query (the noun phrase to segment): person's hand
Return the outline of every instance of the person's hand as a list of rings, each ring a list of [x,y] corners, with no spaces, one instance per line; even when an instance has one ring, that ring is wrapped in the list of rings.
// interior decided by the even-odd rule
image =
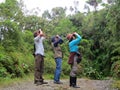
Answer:
[[[77,35],[77,32],[74,32],[73,35]]]
[[[39,30],[40,34],[43,34],[43,32],[40,28]]]
[[[40,28],[39,30],[39,35],[40,37],[45,36],[42,30]]]
[[[58,38],[61,36],[57,35],[55,36]]]

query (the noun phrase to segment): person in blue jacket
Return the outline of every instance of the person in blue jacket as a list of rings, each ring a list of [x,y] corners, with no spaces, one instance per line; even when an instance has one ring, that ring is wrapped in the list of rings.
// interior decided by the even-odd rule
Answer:
[[[69,49],[70,53],[69,57],[68,64],[70,64],[71,68],[70,74],[70,78],[69,82],[70,80],[69,84],[70,82],[70,87],[79,88],[81,88],[76,85],[77,79],[77,68],[78,70],[77,63],[78,65],[77,61],[78,57],[77,54],[79,51],[78,46],[82,38],[81,37],[78,33],[74,32],[76,33],[70,34],[67,35],[67,39],[69,40]]]

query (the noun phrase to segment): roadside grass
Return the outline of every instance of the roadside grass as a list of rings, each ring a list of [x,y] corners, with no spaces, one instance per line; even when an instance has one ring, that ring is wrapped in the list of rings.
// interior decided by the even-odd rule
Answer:
[[[30,75],[24,75],[24,77],[20,78],[21,77],[17,78],[12,78],[14,79],[8,78],[1,78],[0,81],[0,87],[5,87],[18,83],[22,82],[29,81],[33,80],[33,74],[28,74]]]
[[[116,89],[120,90],[120,80],[117,80],[113,82],[112,87],[114,88],[118,88]]]

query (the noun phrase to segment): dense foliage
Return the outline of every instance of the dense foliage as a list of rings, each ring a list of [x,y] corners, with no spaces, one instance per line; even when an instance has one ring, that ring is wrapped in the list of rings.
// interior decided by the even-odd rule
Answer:
[[[0,59],[0,78],[9,78],[22,77],[26,74],[30,73],[34,71],[34,58],[32,54],[33,54],[33,32],[41,27],[46,34],[47,38],[44,43],[45,47],[45,74],[54,74],[55,64],[53,56],[53,51],[51,47],[51,37],[54,35],[59,34],[64,39],[64,43],[61,45],[64,53],[62,69],[62,75],[68,75],[69,73],[70,68],[67,62],[69,54],[68,46],[68,42],[65,37],[67,33],[77,32],[82,36],[82,40],[79,46],[80,51],[82,54],[82,61],[79,65],[79,75],[80,77],[84,76],[95,79],[102,79],[105,77],[110,77],[119,78],[120,76],[120,1],[118,0],[114,0],[116,1],[109,3],[111,4],[103,4],[105,8],[98,11],[95,9],[95,11],[84,13],[80,13],[82,12],[75,11],[75,13],[70,15],[66,15],[66,9],[65,9],[61,7],[57,7],[52,9],[51,13],[48,12],[50,11],[45,11],[42,15],[42,17],[35,15],[24,15],[22,8],[24,6],[23,3],[19,3],[15,0],[6,0],[6,2],[0,4]],[[98,6],[93,6],[96,8]]]

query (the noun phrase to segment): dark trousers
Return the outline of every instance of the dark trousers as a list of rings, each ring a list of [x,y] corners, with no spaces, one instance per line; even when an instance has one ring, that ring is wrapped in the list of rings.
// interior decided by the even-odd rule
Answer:
[[[35,82],[40,81],[38,82],[43,82],[43,80],[44,80],[42,76],[44,71],[44,57],[42,55],[38,54],[36,55],[35,56],[35,69],[34,78]]]

